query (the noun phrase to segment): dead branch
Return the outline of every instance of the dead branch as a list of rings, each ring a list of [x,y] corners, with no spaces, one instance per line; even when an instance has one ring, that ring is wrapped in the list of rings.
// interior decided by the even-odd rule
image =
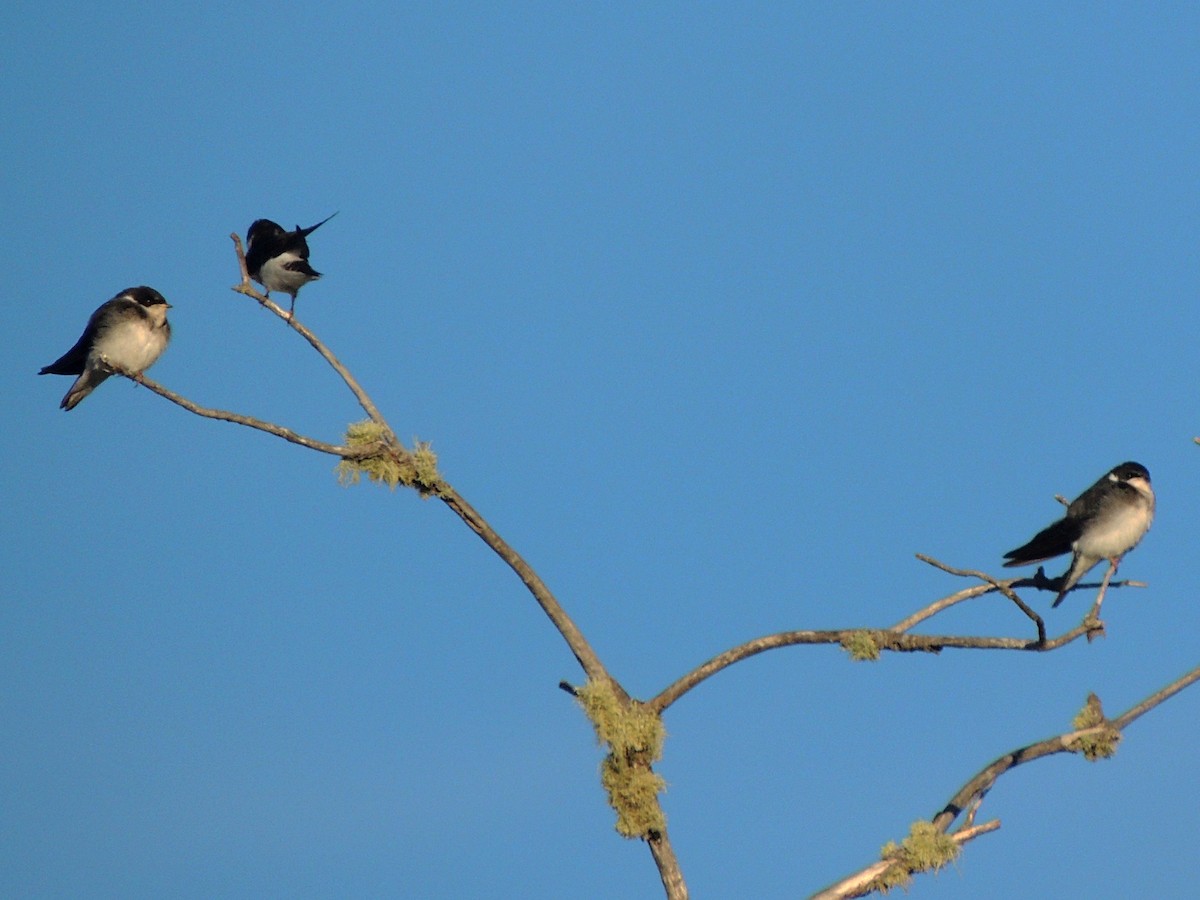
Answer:
[[[362,459],[378,453],[381,448],[366,445],[354,447],[329,444],[300,434],[282,426],[252,417],[219,409],[204,407],[143,376],[138,376],[116,369],[116,373],[128,378],[181,407],[200,416],[241,425],[262,431],[298,445],[345,459]]]
[[[1126,727],[1138,718],[1200,679],[1200,667],[1196,667],[1113,719],[1102,719],[1101,723],[1091,727],[1073,730],[1012,750],[987,765],[966,782],[931,820],[934,827],[943,833],[965,812],[966,816],[962,827],[950,835],[957,841],[959,835],[968,834],[972,837],[999,827],[999,821],[973,827],[974,816],[983,800],[1000,777],[1017,766],[1060,753],[1080,752],[1080,745],[1088,737],[1109,732],[1121,735]],[[894,865],[895,861],[883,860],[872,864],[812,896],[811,900],[839,900],[866,895],[878,889],[876,880]],[[1099,701],[1095,699],[1095,707],[1099,710]]]
[[[945,649],[1010,650],[1032,652],[1050,652],[1083,637],[1091,639],[1103,632],[1103,624],[1094,613],[1098,610],[1098,603],[1079,624],[1055,638],[1047,639],[1044,621],[1014,592],[1017,587],[1043,588],[1047,582],[1044,577],[999,580],[981,571],[957,569],[918,553],[918,559],[953,575],[977,578],[985,582],[935,601],[889,628],[869,629],[798,630],[777,633],[754,639],[720,653],[678,679],[645,704],[660,713],[701,682],[741,660],[781,647],[809,644],[838,644],[846,647],[865,646],[868,652],[859,658],[872,658],[882,651],[938,653]],[[1034,622],[1038,635],[1033,638],[908,634],[912,627],[959,603],[995,592],[1003,594]],[[1136,587],[1145,586],[1140,582],[1127,581],[1108,583],[1107,579],[1100,584],[1076,585],[1082,587]]]

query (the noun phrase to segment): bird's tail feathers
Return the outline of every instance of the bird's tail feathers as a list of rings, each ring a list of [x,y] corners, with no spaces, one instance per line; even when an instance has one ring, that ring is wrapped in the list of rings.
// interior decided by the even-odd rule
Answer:
[[[1077,523],[1069,519],[1063,519],[1045,528],[1026,544],[1008,552],[1004,555],[1008,562],[1003,564],[1007,567],[1026,565],[1042,561],[1071,552],[1073,543],[1079,536]]]
[[[297,224],[296,229],[301,235],[306,237],[322,225],[338,214],[338,211],[337,211],[316,224],[307,228],[302,228]]]
[[[93,368],[89,368],[77,378],[61,401],[60,406],[63,410],[69,411],[73,409],[93,391],[108,377],[109,373]]]

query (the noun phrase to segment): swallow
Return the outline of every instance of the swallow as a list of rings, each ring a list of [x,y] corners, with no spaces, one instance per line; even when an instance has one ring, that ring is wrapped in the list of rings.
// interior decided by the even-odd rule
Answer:
[[[1043,561],[1069,552],[1073,553],[1071,564],[1060,580],[1058,595],[1053,604],[1055,608],[1086,573],[1102,560],[1108,560],[1114,575],[1123,556],[1137,546],[1151,526],[1156,508],[1148,470],[1137,462],[1124,462],[1114,468],[1070,503],[1065,516],[1042,530],[1027,543],[1005,554],[1005,567],[1021,566]]]
[[[297,293],[302,286],[322,276],[309,263],[309,250],[306,237],[334,216],[337,212],[307,229],[297,226],[295,231],[288,232],[271,220],[259,219],[252,223],[247,232],[246,266],[249,276],[265,288],[268,296],[272,290],[290,294],[291,300],[288,317],[292,316]]]
[[[156,362],[165,350],[171,337],[171,327],[167,319],[167,311],[171,307],[159,292],[145,285],[124,290],[95,310],[76,344],[56,361],[42,368],[38,374],[78,375],[59,405],[62,409],[70,411],[117,370],[131,374],[139,381],[143,372]]]

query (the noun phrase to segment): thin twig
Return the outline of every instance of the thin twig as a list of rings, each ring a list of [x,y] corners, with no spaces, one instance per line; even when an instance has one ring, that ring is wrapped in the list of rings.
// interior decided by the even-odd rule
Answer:
[[[948,573],[963,577],[972,577],[977,578],[1004,594],[1035,624],[1040,642],[1044,642],[1046,638],[1045,624],[1041,617],[1022,601],[1012,588],[1017,585],[1025,586],[1028,580],[1019,578],[999,580],[980,570],[971,570],[954,568],[927,555],[919,553],[915,555],[917,559]],[[1032,585],[1037,587],[1037,578]]]
[[[183,408],[202,417],[225,421],[263,431],[298,445],[345,459],[361,459],[377,455],[383,447],[373,445],[367,445],[352,447],[329,444],[300,434],[285,427],[244,415],[213,408],[203,407],[186,398],[143,376],[139,377],[123,371],[115,370],[119,374],[130,379]]]
[[[1031,587],[1038,590],[1057,591],[1057,584],[1061,579],[1047,577],[1040,566],[1035,576],[1003,580],[998,580],[978,570],[962,569],[950,566],[932,557],[919,553],[914,555],[917,559],[943,571],[956,576],[980,578],[995,586],[1004,585],[1015,588],[1020,587]],[[1149,585],[1141,580],[1127,579],[1111,583],[1109,587],[1127,587],[1144,588]],[[1080,582],[1073,586],[1072,590],[1085,590],[1102,587],[1103,582]]]
[[[987,583],[964,589],[932,603],[892,626],[889,630],[900,633],[906,632],[921,622],[952,606],[964,601],[993,592],[997,590],[996,585]]]

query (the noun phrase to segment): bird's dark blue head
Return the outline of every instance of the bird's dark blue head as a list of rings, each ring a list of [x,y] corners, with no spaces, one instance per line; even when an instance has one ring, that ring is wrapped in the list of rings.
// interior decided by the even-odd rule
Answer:
[[[147,308],[160,305],[171,307],[159,291],[147,286],[138,286],[126,289],[118,294],[117,298],[124,297],[134,301]]]
[[[251,244],[258,238],[276,238],[286,233],[284,229],[276,223],[267,219],[258,219],[253,222],[247,231],[247,245]]]
[[[1143,479],[1148,483],[1150,482],[1150,475],[1147,469],[1139,463],[1131,461],[1127,461],[1115,467],[1109,474],[1110,479],[1121,482],[1127,482],[1138,478]]]

